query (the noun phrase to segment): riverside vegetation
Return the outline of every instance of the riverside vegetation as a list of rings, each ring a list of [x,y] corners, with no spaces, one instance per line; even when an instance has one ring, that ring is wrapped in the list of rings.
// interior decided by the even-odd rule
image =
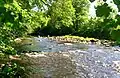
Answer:
[[[47,35],[53,36],[57,36],[70,35],[86,37],[101,39],[107,39],[105,40],[115,41],[119,46],[120,42],[120,35],[119,37],[120,31],[120,16],[118,13],[120,10],[120,4],[119,0],[114,0],[109,3],[106,2],[106,0],[101,1],[97,0],[96,1],[92,0],[42,0],[0,0],[0,61],[1,59],[0,64],[1,65],[0,70],[0,77],[3,78],[19,78],[26,77],[22,74],[24,74],[25,70],[24,66],[21,65],[19,61],[20,56],[17,51],[15,47],[16,46],[15,39],[17,38],[33,36],[39,36],[37,35],[45,36],[49,36]],[[92,18],[89,14],[89,10],[91,2],[96,2],[96,4],[94,7],[96,10],[96,16]],[[114,5],[118,6],[117,7],[116,9],[113,5]],[[13,59],[12,55],[13,56],[15,57]],[[94,39],[91,40],[95,41]]]

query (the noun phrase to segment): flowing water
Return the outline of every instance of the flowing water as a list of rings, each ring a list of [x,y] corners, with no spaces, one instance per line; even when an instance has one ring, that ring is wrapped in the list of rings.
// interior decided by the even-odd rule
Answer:
[[[120,78],[120,47],[116,46],[112,47],[113,46],[107,47],[103,46],[94,44],[90,44],[74,43],[60,43],[59,41],[51,40],[47,38],[31,38],[32,42],[32,44],[24,44],[21,48],[21,50],[26,51],[32,51],[32,53],[25,53],[25,57],[22,59],[30,63],[27,67],[28,68],[33,71],[30,72],[29,78]]]

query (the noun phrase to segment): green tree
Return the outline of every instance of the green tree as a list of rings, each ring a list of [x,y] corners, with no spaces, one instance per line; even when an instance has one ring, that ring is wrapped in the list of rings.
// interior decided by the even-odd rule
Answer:
[[[28,29],[29,31],[29,26],[30,26],[29,22],[28,22],[30,18],[29,13],[26,9],[22,9],[22,8],[18,2],[16,1],[18,0],[0,0],[0,60],[5,59],[9,59],[9,57],[7,56],[12,55],[17,53],[17,52],[13,46],[14,46],[14,39],[18,37],[23,37],[21,36],[27,35]],[[23,71],[21,67],[17,67],[20,66],[15,64],[17,63],[12,63],[15,65],[13,65],[9,63],[9,66],[6,62],[5,64],[6,60],[4,63],[5,63],[3,67],[1,68],[0,66],[0,77],[4,78],[8,77],[6,78],[11,78],[15,77],[17,78],[21,75],[24,73],[20,74],[19,70],[20,72],[20,69],[22,73],[24,70]]]
[[[99,26],[99,30],[96,30],[100,32],[97,34],[100,34],[96,36],[100,36],[97,38],[110,39],[111,39],[111,33],[114,27],[116,27],[116,23],[117,19],[116,20],[117,11],[114,7],[107,3],[103,2],[98,2],[96,8],[95,6],[96,10],[96,16],[102,19],[104,21],[98,22],[99,24],[98,28]],[[114,4],[113,2],[112,4]]]
[[[64,34],[65,34],[70,32],[73,25],[73,23],[74,15],[75,11],[72,5],[72,0],[61,0],[63,1],[59,0],[57,0],[53,2],[49,8],[47,12],[47,16],[51,17],[50,18],[49,23],[48,21],[48,25],[49,26],[45,27],[45,31],[47,29],[49,33],[47,34],[51,34],[55,32],[57,33],[57,31],[59,35],[59,33]]]
[[[79,32],[81,29],[81,27],[86,26],[84,25],[88,22],[89,8],[89,0],[73,0],[73,4],[72,2],[74,9],[75,7],[75,13],[74,26],[75,32]]]
[[[0,0],[0,31],[1,29],[0,34],[0,42],[1,48],[0,46],[0,51],[5,52],[5,53],[8,52],[9,54],[13,52],[11,51],[9,51],[10,49],[13,50],[15,49],[12,46],[13,43],[15,38],[21,37],[28,34],[29,33],[33,32],[34,29],[38,27],[41,27],[41,25],[46,25],[46,22],[47,18],[43,16],[45,15],[41,12],[32,11],[32,8],[31,11],[29,7],[29,9],[25,9],[27,8],[20,5],[22,5],[21,2],[20,4],[18,0]],[[12,51],[14,52],[16,51]],[[9,48],[6,48],[7,47]]]
[[[22,5],[20,5],[23,9],[27,9],[30,10],[34,8],[35,7],[39,8],[38,9],[38,11],[43,11],[48,10],[45,8],[49,8],[50,5],[51,7],[52,2],[56,0],[17,0],[17,2],[18,2]]]
[[[19,3],[18,3],[14,0],[15,1],[11,0],[7,1],[9,0],[0,0],[0,4],[1,2],[0,7],[0,31],[1,29],[0,34],[0,51],[3,52],[10,54],[14,54],[12,53],[16,51],[12,51],[10,50],[14,50],[11,45],[12,43],[14,38],[22,36],[24,34],[26,34],[27,28],[28,28],[26,23],[29,18],[29,14],[28,16],[27,11],[22,9],[19,5]]]

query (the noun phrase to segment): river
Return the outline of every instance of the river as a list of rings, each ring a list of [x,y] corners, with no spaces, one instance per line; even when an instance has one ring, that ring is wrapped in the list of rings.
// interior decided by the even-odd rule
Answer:
[[[24,44],[20,49],[24,52],[28,52],[23,55],[26,56],[22,59],[29,63],[28,67],[27,65],[26,68],[28,68],[29,70],[33,70],[29,73],[29,78],[120,78],[120,47],[116,46],[112,46],[106,47],[102,45],[92,44],[74,43],[60,43],[60,42],[55,40],[51,40],[47,38],[41,38],[43,37],[38,38],[31,38],[32,42],[32,44]]]

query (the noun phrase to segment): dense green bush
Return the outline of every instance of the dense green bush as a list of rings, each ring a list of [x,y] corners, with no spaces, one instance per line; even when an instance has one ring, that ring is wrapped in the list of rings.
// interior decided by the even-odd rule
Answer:
[[[0,0],[0,3],[2,3],[0,6],[0,31],[1,29],[0,34],[0,51],[5,53],[8,54],[16,54],[12,52],[15,52],[13,47],[10,45],[14,43],[14,39],[17,37],[19,37],[25,35],[28,27],[27,28],[26,21],[27,21],[29,17],[28,18],[29,14],[28,16],[27,11],[22,9],[16,1],[11,1],[13,0],[7,1],[2,0],[1,2]]]
[[[111,39],[111,35],[110,35],[113,28],[116,23],[117,22],[113,19],[108,19],[94,18],[95,19],[90,19],[88,23],[84,26],[80,28],[79,32],[77,34],[81,36],[88,37],[92,37],[100,39]],[[107,21],[109,22],[106,22]]]
[[[25,78],[25,68],[16,63],[12,63],[8,62],[10,63],[2,64],[0,71],[0,78]]]
[[[4,58],[6,58],[10,55],[15,55],[17,52],[13,46],[14,46],[14,39],[20,37],[27,35],[27,34],[30,30],[31,26],[31,21],[30,23],[31,17],[29,13],[30,12],[26,10],[28,9],[24,9],[19,5],[21,4],[16,1],[18,0],[0,0],[0,60],[4,60]],[[9,65],[5,63],[4,66],[0,67],[1,68],[0,73],[0,77],[3,78],[18,78],[18,76],[15,77],[16,74],[17,76],[20,72],[24,72],[23,71],[20,66],[16,63],[12,63]],[[1,62],[0,65],[2,65]]]

